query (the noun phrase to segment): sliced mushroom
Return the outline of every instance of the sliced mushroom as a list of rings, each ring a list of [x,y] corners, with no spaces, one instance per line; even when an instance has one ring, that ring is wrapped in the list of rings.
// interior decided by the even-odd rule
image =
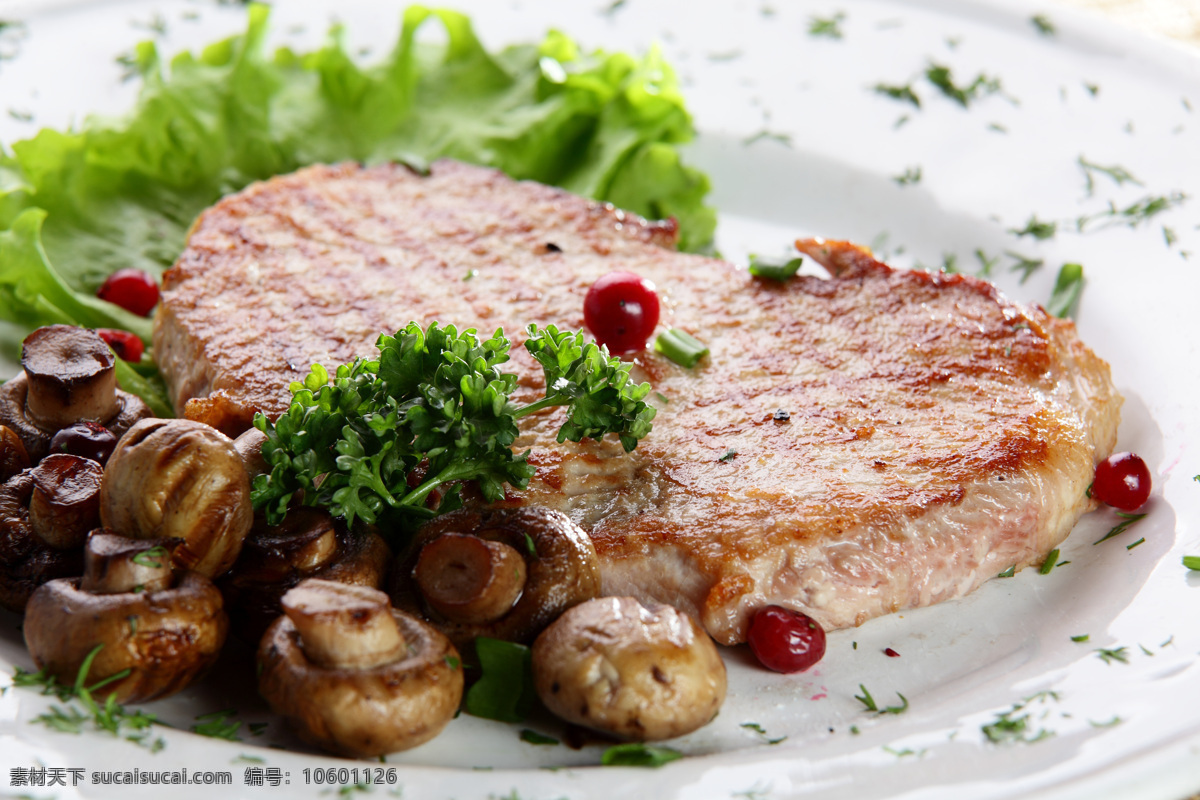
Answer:
[[[101,683],[97,696],[115,695],[117,702],[143,702],[173,695],[204,675],[217,660],[229,626],[220,593],[207,578],[192,572],[185,573],[174,585],[155,590],[150,587],[171,583],[167,544],[161,541],[113,541],[120,538],[102,531],[88,541],[88,572],[85,579],[57,579],[38,588],[28,602],[24,626],[25,642],[36,664],[65,684],[73,684],[87,656],[96,651],[84,683],[89,686]],[[121,591],[139,573],[148,581]],[[85,582],[98,592],[82,588]]]
[[[90,531],[98,527],[100,522],[99,508],[103,470],[99,464],[91,459],[65,454],[50,454],[30,470],[34,485],[29,507],[30,519],[34,532],[51,547],[63,550],[82,547]]]
[[[284,613],[264,635],[258,651],[259,691],[276,713],[281,714],[303,739],[331,752],[354,757],[370,757],[412,748],[436,736],[456,713],[462,696],[463,678],[458,653],[446,637],[421,621],[391,609],[386,594],[378,590],[310,578],[289,591],[283,598]]]
[[[261,516],[257,517],[234,567],[218,582],[231,612],[234,632],[240,638],[257,643],[268,626],[283,613],[280,600],[286,592],[305,578],[312,577],[381,589],[392,560],[391,552],[378,534],[368,530],[349,530],[326,512],[313,508],[292,508],[279,526],[268,526]]]
[[[105,526],[135,538],[178,538],[184,541],[174,552],[175,567],[214,577],[226,572],[236,560],[253,521],[249,479],[231,439],[205,424],[179,419],[149,419],[138,422],[122,437],[105,467],[101,503],[101,518]]]
[[[32,470],[26,470],[11,478],[0,486],[0,607],[22,614],[31,595],[37,587],[53,579],[81,575],[83,568],[82,548],[61,549],[51,545],[36,534],[29,507],[36,488]]]
[[[24,371],[0,387],[0,422],[15,431],[22,441],[31,460],[36,462],[48,453],[51,438],[60,429],[80,421],[99,422],[119,437],[138,420],[151,416],[151,411],[141,399],[117,388],[114,357],[110,348],[95,331],[67,325],[53,325],[37,329],[24,340],[22,354]]]
[[[29,456],[22,441],[15,431],[4,425],[0,425],[0,482],[8,481],[12,477],[30,466]]]
[[[699,625],[684,613],[665,605],[644,606],[634,598],[607,597],[586,602],[569,610],[538,637],[532,649],[534,684],[541,700],[553,713],[570,722],[630,740],[653,741],[680,736],[700,728],[715,717],[726,695],[726,670],[715,645]]]
[[[567,609],[600,594],[600,575],[594,547],[586,533],[562,513],[539,507],[498,509],[463,509],[435,518],[420,529],[398,566],[392,588],[393,603],[400,609],[425,616],[461,649],[469,653],[473,640],[479,636],[530,644],[540,631]]]

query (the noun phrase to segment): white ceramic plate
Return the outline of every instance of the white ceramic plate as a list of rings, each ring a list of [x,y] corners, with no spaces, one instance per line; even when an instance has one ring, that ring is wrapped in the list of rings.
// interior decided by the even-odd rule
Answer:
[[[103,733],[61,734],[32,721],[50,702],[28,690],[8,690],[0,703],[0,793],[64,797],[160,797],[163,787],[91,785],[92,771],[228,771],[227,797],[320,796],[392,767],[396,783],[367,787],[373,795],[414,797],[665,798],[1182,798],[1200,790],[1200,625],[1200,575],[1182,568],[1181,555],[1200,554],[1200,437],[1193,408],[1199,394],[1200,200],[1190,199],[1132,228],[1119,216],[1079,234],[1073,221],[1150,197],[1200,193],[1200,59],[1044,3],[895,0],[790,3],[779,0],[687,4],[636,0],[618,2],[462,2],[488,46],[535,39],[556,26],[591,47],[643,50],[658,40],[680,74],[701,135],[688,157],[712,176],[721,219],[718,246],[728,258],[781,253],[796,236],[812,234],[871,243],[896,266],[980,268],[975,251],[995,260],[993,276],[1007,293],[1025,302],[1046,302],[1059,264],[1081,262],[1089,278],[1077,318],[1083,339],[1112,364],[1115,382],[1126,398],[1118,446],[1144,455],[1157,481],[1148,516],[1119,537],[1093,545],[1118,519],[1108,510],[1085,516],[1061,550],[1066,564],[1043,576],[1033,569],[989,584],[963,600],[885,618],[830,636],[827,657],[806,675],[777,677],[754,666],[744,648],[728,650],[731,698],[714,724],[672,744],[689,757],[657,770],[598,768],[601,747],[534,746],[518,739],[518,728],[461,716],[433,743],[373,765],[263,747],[294,744],[277,721],[261,736],[230,743],[185,733],[197,714],[236,706],[243,722],[270,721],[235,660],[207,684],[150,709],[182,730],[162,730],[166,747],[155,754]],[[243,9],[198,0],[4,4],[0,16],[24,18],[25,27],[0,31],[0,52],[20,51],[0,65],[0,141],[31,136],[39,125],[64,126],[90,112],[118,113],[134,98],[112,58],[163,21],[162,51],[197,46],[243,28]],[[398,32],[399,5],[362,2],[279,2],[273,16],[279,40],[311,48],[334,17],[346,22],[351,40],[380,53]],[[961,108],[922,77],[931,63],[949,65],[959,85],[981,74],[1000,80],[1002,90]],[[981,729],[1004,712],[1027,719],[1030,742],[991,743]],[[10,616],[0,631],[0,668],[30,664]],[[15,770],[41,765],[68,786],[14,786]],[[1129,171],[1140,183],[1120,185],[1096,170],[1091,195],[1079,160]],[[910,703],[902,714],[870,715],[855,697],[862,685],[884,704]],[[1033,217],[1061,222],[1057,236],[1043,241],[1014,234]],[[878,94],[872,87],[910,83],[921,99],[920,108]],[[1010,269],[1018,256],[1046,262],[1022,284]],[[814,18],[835,19],[842,38],[810,34]],[[172,787],[174,797],[210,796],[210,786]],[[1041,34],[1030,18],[1041,14],[1055,31]],[[1127,661],[1104,661],[1097,649],[1117,650]]]

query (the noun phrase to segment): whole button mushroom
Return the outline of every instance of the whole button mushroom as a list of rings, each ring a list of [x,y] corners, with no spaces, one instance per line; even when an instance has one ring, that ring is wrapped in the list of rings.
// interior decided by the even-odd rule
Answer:
[[[527,644],[566,609],[600,595],[600,575],[594,546],[586,533],[562,513],[539,507],[491,509],[462,509],[440,516],[422,526],[399,563],[392,587],[393,601],[398,608],[426,617],[464,652],[469,652],[475,638],[480,636]]]
[[[266,701],[305,740],[331,752],[353,757],[373,757],[414,747],[436,736],[456,714],[462,697],[463,677],[459,655],[448,639],[426,624],[391,608],[386,594],[371,588],[308,578],[281,599],[285,614],[268,629],[258,649],[259,689]]]
[[[568,611],[538,637],[532,651],[534,683],[539,696],[550,711],[569,722],[634,741],[654,741],[681,736],[702,727],[715,717],[726,696],[726,671],[715,644],[689,616],[667,605],[644,606],[634,598],[606,597],[581,604]]]
[[[368,530],[348,530],[343,523],[324,511],[307,507],[292,508],[279,526],[268,526],[263,517],[257,516],[234,568],[218,582],[232,616],[235,635],[257,644],[269,625],[283,613],[280,601],[283,595],[302,580],[310,577],[377,588],[382,587],[392,560],[392,553],[378,534]]]
[[[178,543],[171,540],[134,540],[102,530],[92,533],[85,547],[84,577],[50,581],[35,591],[27,606],[24,628],[25,642],[35,663],[66,685],[73,684],[87,656],[95,651],[85,682],[89,686],[128,672],[97,689],[98,696],[114,695],[117,702],[144,702],[173,695],[204,675],[216,661],[226,637],[228,623],[220,593],[206,577],[190,572],[177,579],[171,570],[170,549]]]
[[[52,437],[59,430],[81,421],[100,423],[118,438],[137,421],[153,414],[141,399],[117,388],[114,356],[110,348],[95,331],[68,325],[53,325],[37,329],[24,340],[22,350],[23,371],[0,387],[0,423],[14,430],[22,441],[31,461],[36,462],[48,453]]]
[[[178,569],[194,571],[211,578],[226,572],[235,562],[253,522],[249,478],[231,439],[206,424],[180,419],[149,419],[138,422],[121,439],[105,466],[100,514],[104,525],[134,538],[180,538],[184,543],[174,550],[174,564]]]

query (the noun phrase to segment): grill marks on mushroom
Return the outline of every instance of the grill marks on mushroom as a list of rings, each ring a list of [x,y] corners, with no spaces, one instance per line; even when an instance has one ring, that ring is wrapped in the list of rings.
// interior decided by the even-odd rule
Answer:
[[[34,592],[27,605],[24,632],[26,644],[36,664],[66,684],[73,683],[85,658],[100,644],[87,677],[89,685],[128,671],[127,675],[103,686],[97,693],[102,698],[112,693],[119,702],[145,702],[174,694],[204,675],[217,660],[229,626],[220,594],[207,578],[189,571],[176,581],[170,572],[169,542],[133,540],[100,531],[88,539],[86,577],[51,580]],[[148,582],[124,588],[139,577]]]
[[[101,515],[104,525],[134,538],[178,538],[184,541],[174,552],[175,567],[214,577],[227,571],[237,558],[253,520],[249,478],[231,439],[205,424],[178,419],[146,419],[136,423],[120,441],[105,467]]]
[[[608,598],[592,600],[568,611],[538,637],[532,652],[535,688],[544,703],[554,713],[567,721],[627,739],[648,742],[681,736],[707,724],[717,713],[726,696],[726,670],[714,643],[690,617],[667,605],[643,606],[633,598]]]
[[[476,637],[482,636],[527,644],[566,609],[600,594],[600,577],[594,547],[586,533],[561,512],[533,506],[520,508],[462,509],[436,518],[421,527],[397,568],[391,594],[397,608],[426,617],[461,649],[468,650]],[[524,563],[525,575],[513,561],[516,557]]]
[[[258,653],[260,692],[275,712],[283,715],[303,739],[332,752],[355,757],[370,757],[415,747],[438,734],[456,713],[462,694],[463,678],[458,653],[448,639],[429,626],[390,607],[387,595],[378,590],[309,578],[283,596],[284,613],[264,635]]]
[[[149,407],[139,398],[117,388],[114,357],[111,350],[95,331],[66,325],[40,327],[23,341],[22,356],[24,371],[0,387],[0,421],[19,436],[31,460],[36,462],[48,453],[51,437],[60,429],[82,420],[103,424],[118,438],[137,421],[152,415]]]

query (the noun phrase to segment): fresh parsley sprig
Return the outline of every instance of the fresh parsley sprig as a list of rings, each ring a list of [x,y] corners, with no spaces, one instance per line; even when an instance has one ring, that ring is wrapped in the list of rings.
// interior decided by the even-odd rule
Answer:
[[[524,455],[513,453],[520,418],[553,406],[568,407],[557,441],[578,441],[615,432],[628,452],[651,430],[655,409],[643,402],[651,387],[632,383],[629,366],[578,333],[530,326],[526,348],[543,367],[547,389],[544,399],[519,408],[511,399],[518,378],[499,369],[509,358],[509,343],[501,330],[482,342],[473,330],[431,323],[424,331],[415,321],[392,335],[378,338],[378,360],[361,358],[337,368],[332,378],[324,367],[315,364],[302,383],[292,383],[292,406],[273,424],[260,414],[253,424],[267,436],[261,451],[271,471],[255,478],[252,501],[271,524],[279,524],[297,493],[304,505],[324,507],[347,522],[415,522],[458,507],[457,484],[474,480],[487,501],[503,499],[506,484],[524,490],[534,471]]]

